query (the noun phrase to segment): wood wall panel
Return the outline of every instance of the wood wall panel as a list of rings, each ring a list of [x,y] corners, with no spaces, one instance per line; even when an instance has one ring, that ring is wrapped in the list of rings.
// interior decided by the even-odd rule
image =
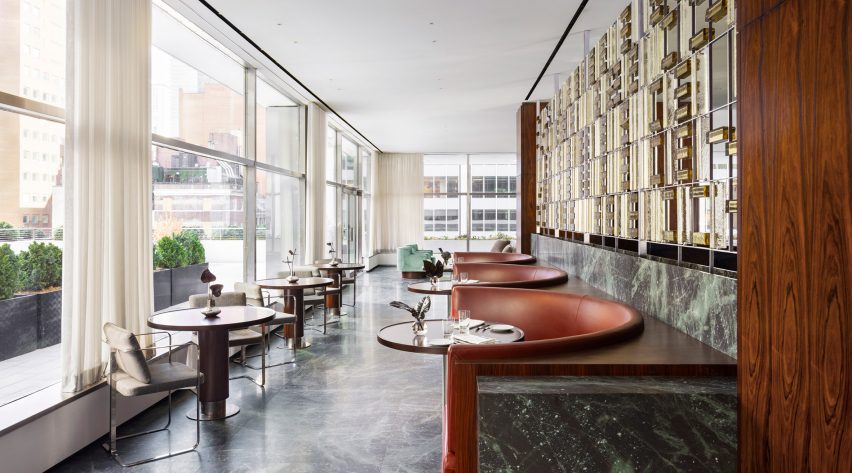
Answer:
[[[530,235],[536,231],[536,136],[537,102],[523,102],[518,110],[517,115],[517,158],[519,178],[517,188],[517,232],[519,244],[518,249],[521,253],[531,254]]]
[[[794,0],[776,1],[746,0],[739,2],[739,133],[742,162],[738,303],[739,318],[740,470],[744,472],[793,471],[848,471],[852,462],[852,421],[848,413],[852,394],[852,326],[850,319],[852,312],[852,151],[852,105],[848,96],[852,85],[851,15],[849,0]]]

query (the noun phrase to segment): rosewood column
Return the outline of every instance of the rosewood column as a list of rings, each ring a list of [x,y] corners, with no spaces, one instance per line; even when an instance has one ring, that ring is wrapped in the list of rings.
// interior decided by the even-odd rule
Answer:
[[[517,115],[517,170],[518,174],[517,191],[517,232],[519,244],[518,252],[531,255],[531,240],[530,235],[536,231],[536,206],[537,202],[536,193],[536,125],[538,106],[537,102],[523,102],[518,110]]]
[[[741,472],[848,472],[852,461],[852,288],[852,115],[852,4],[846,0],[741,0],[737,2],[739,111],[741,211],[738,296],[739,330],[739,459]]]

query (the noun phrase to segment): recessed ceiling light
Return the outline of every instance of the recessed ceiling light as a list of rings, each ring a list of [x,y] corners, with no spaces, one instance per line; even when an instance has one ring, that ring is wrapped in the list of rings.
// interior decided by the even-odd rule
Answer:
[[[282,26],[282,23],[277,23],[277,26]]]
[[[296,40],[295,41],[294,39],[293,44],[297,44],[300,42]]]
[[[437,40],[432,40],[432,43],[437,43]]]
[[[434,25],[434,22],[429,22],[429,25]]]

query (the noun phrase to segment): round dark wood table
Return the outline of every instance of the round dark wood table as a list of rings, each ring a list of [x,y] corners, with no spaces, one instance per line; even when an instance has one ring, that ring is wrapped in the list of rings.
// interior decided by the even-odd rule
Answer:
[[[198,395],[201,407],[200,420],[215,420],[233,416],[239,412],[238,405],[226,403],[229,396],[229,365],[228,356],[229,342],[228,331],[263,324],[273,319],[276,311],[267,308],[248,306],[221,306],[219,316],[209,318],[205,317],[198,308],[179,310],[157,314],[148,318],[148,325],[153,328],[174,331],[192,331],[198,333],[199,362],[198,368],[204,375]],[[197,412],[193,408],[186,416],[194,419]]]
[[[442,355],[443,363],[442,388],[442,398],[445,405],[446,402],[447,354],[450,346],[433,346],[429,344],[429,340],[443,339],[444,337],[441,319],[426,319],[427,334],[420,336],[415,335],[412,330],[412,320],[386,326],[379,330],[377,337],[378,341],[381,345],[398,350],[426,354]],[[523,331],[516,327],[510,332],[493,332],[489,330],[478,331],[474,328],[469,329],[471,334],[486,337],[494,338],[499,343],[509,343],[522,341],[525,335]]]
[[[386,326],[379,330],[377,337],[379,343],[390,348],[408,352],[441,355],[447,355],[450,346],[430,346],[428,340],[443,339],[442,319],[426,319],[427,331],[426,335],[418,336],[413,333],[412,329],[413,317],[410,321],[402,322]],[[499,343],[509,343],[522,341],[525,335],[523,330],[516,327],[510,332],[495,332],[488,330],[478,331],[473,328],[469,329],[471,334],[495,339]]]
[[[442,295],[447,297],[447,319],[451,318],[451,299],[452,289],[454,285],[453,281],[441,280],[435,287],[429,281],[409,284],[406,288],[409,292],[428,295]]]
[[[314,288],[324,287],[332,285],[334,282],[331,278],[313,277],[301,277],[295,282],[291,283],[285,278],[278,278],[266,279],[255,281],[255,284],[265,289],[282,290],[286,297],[284,302],[285,312],[293,313],[296,317],[294,338],[293,342],[295,348],[308,348],[312,344],[304,336],[304,290]]]
[[[335,265],[327,264],[315,265],[320,272],[324,272],[335,281],[330,287],[333,288],[340,288],[341,291],[335,294],[330,294],[326,296],[326,306],[329,310],[331,316],[342,316],[349,315],[345,312],[341,311],[342,294],[342,286],[343,272],[353,270],[361,270],[365,268],[364,264],[354,263],[341,263]]]

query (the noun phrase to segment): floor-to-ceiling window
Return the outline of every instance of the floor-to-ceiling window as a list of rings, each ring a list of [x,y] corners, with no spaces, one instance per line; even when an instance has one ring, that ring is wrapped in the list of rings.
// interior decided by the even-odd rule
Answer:
[[[276,276],[285,269],[287,250],[295,250],[301,259],[304,236],[305,108],[285,94],[272,74],[252,68],[248,62],[196,27],[166,5],[154,2],[152,29],[152,129],[154,136],[153,176],[154,180],[154,241],[193,232],[204,246],[206,262],[226,288],[232,288],[235,282]],[[254,103],[248,103],[245,97],[255,97]],[[171,264],[156,261],[165,268]]]
[[[305,195],[303,174],[305,169],[304,150],[304,108],[293,101],[262,78],[257,79],[256,126],[257,130],[256,211],[256,273],[258,278],[275,277],[286,271],[285,261],[289,250],[294,250],[299,260],[303,246]]]
[[[516,239],[516,190],[517,170],[514,154],[436,154],[424,156],[424,219],[423,223],[424,237],[423,248],[450,251],[488,251],[496,239]]]
[[[25,397],[59,381],[60,369],[59,347],[61,328],[61,288],[64,209],[63,164],[65,153],[65,134],[64,117],[66,77],[66,4],[65,0],[0,0],[0,43],[4,48],[0,61],[0,328],[0,406]]]
[[[370,189],[371,150],[340,129],[329,126],[327,130],[325,220],[325,241],[333,243],[338,253],[337,256],[344,261],[356,262],[371,254],[371,249],[366,247],[368,240]]]

